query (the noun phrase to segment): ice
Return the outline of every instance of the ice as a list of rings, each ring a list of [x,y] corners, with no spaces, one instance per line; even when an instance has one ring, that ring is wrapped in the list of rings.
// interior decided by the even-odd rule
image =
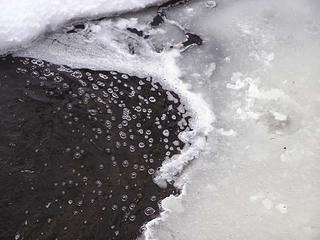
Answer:
[[[157,51],[156,43],[138,36],[126,29],[129,28],[135,28],[144,30],[147,35],[157,35],[158,32],[151,29],[149,23],[151,21],[139,23],[136,17],[126,18],[118,18],[103,20],[97,23],[93,22],[88,22],[84,30],[73,33],[68,33],[63,30],[49,35],[44,39],[40,39],[28,48],[14,53],[18,56],[29,57],[41,59],[57,64],[67,65],[73,68],[88,68],[96,70],[104,70],[117,71],[141,77],[151,77],[167,89],[175,92],[179,97],[182,105],[184,105],[192,118],[190,122],[191,130],[182,132],[179,137],[186,145],[181,154],[177,155],[165,160],[163,165],[157,173],[154,181],[161,187],[166,187],[168,182],[176,180],[178,175],[182,172],[188,163],[195,159],[205,147],[206,142],[205,137],[212,129],[211,123],[214,121],[214,115],[207,104],[199,93],[191,91],[190,85],[184,82],[181,78],[181,72],[177,62],[182,58],[180,49],[176,48],[172,49],[170,47],[161,51]],[[178,101],[168,92],[168,99],[174,102]],[[133,46],[134,54],[132,51],[128,45]]]
[[[207,1],[194,2],[169,13],[169,18],[203,37],[205,41],[203,47],[186,52],[180,64],[183,79],[191,84],[193,89],[202,92],[202,96],[211,106],[216,116],[215,129],[209,136],[205,151],[184,173],[178,180],[184,183],[182,195],[165,199],[162,204],[163,210],[161,218],[148,223],[144,236],[147,239],[171,240],[175,239],[192,240],[261,240],[280,239],[315,240],[320,239],[320,149],[319,145],[320,103],[320,70],[318,66],[320,57],[320,21],[318,13],[320,5],[316,0],[301,1],[251,0],[240,1],[220,0],[215,8],[208,7]],[[217,64],[210,78],[207,73],[213,61]],[[192,7],[193,16],[187,15]]]
[[[171,240],[175,239],[192,240],[264,240],[277,239],[320,240],[320,175],[319,148],[320,100],[319,62],[320,56],[320,18],[318,14],[320,6],[317,0],[284,0],[280,2],[275,0],[233,0],[195,1],[168,12],[168,20],[157,29],[151,29],[149,25],[140,21],[141,14],[127,19],[117,18],[96,23],[88,23],[82,31],[70,34],[62,30],[37,41],[27,49],[16,53],[17,55],[41,58],[59,64],[96,69],[115,70],[141,76],[152,76],[166,88],[175,91],[193,115],[192,130],[179,136],[188,145],[181,154],[165,161],[155,180],[159,185],[165,187],[167,181],[175,181],[176,186],[182,187],[182,195],[172,196],[162,201],[163,212],[160,217],[146,224],[145,239]],[[203,38],[204,46],[179,50],[179,44],[184,36],[182,29],[187,29]],[[2,46],[9,48],[33,38],[46,28],[35,27],[18,36],[16,41],[8,42],[6,37],[1,41],[7,44]],[[90,10],[77,10],[63,20],[88,17],[102,13],[98,7]],[[125,30],[129,26],[143,30],[150,35],[150,40],[140,38]],[[130,53],[127,43],[134,45],[135,54]],[[52,29],[63,23],[50,21]],[[6,17],[14,19],[14,16],[0,16],[1,21]],[[120,11],[119,4],[116,12],[110,11],[110,15]],[[214,132],[211,127],[215,114]],[[66,1],[67,6],[72,6],[72,2]],[[94,7],[103,2],[95,1]],[[38,33],[31,36],[30,30]],[[12,38],[16,34],[13,27]],[[10,4],[4,4],[8,9]],[[42,12],[40,7],[36,12]]]
[[[20,47],[33,40],[46,31],[51,31],[56,29],[66,22],[71,21],[78,20],[82,18],[106,17],[130,11],[135,11],[146,7],[147,6],[160,4],[166,1],[164,0],[75,0],[54,0],[50,1],[42,0],[14,0],[8,1],[4,0],[0,0],[1,11],[0,18],[0,53]]]

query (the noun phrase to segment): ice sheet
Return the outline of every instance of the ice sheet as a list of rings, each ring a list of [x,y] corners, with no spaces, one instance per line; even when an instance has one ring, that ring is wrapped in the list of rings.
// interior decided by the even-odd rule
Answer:
[[[215,131],[209,138],[206,150],[180,179],[187,179],[182,196],[169,198],[163,201],[162,219],[148,223],[144,238],[149,239],[218,240],[222,239],[237,240],[279,240],[283,239],[316,240],[320,238],[320,177],[319,146],[320,132],[319,93],[320,21],[317,13],[320,7],[318,1],[249,1],[216,1],[216,8],[205,8],[209,5],[200,1],[174,11],[168,16],[205,38],[204,48],[187,52],[180,64],[184,78],[200,91],[207,102],[211,104],[216,116]],[[216,64],[215,71],[211,71],[212,62]]]

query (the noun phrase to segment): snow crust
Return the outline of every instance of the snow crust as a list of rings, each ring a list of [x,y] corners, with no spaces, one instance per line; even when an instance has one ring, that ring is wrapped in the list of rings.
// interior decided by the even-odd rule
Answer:
[[[120,14],[125,12],[134,11],[153,5],[160,4],[167,0],[49,0],[13,0],[9,1],[5,0],[0,0],[1,11],[0,18],[0,54],[6,51],[15,49],[37,38],[38,36],[46,31],[52,31],[56,29],[66,22],[83,18],[104,17]]]

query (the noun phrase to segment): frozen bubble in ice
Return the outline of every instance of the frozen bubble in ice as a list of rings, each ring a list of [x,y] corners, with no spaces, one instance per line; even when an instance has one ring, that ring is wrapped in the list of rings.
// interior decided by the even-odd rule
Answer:
[[[122,163],[122,166],[126,168],[129,166],[129,161],[128,160],[124,160]]]
[[[207,8],[215,8],[217,5],[216,1],[212,0],[209,0],[208,2],[207,0],[205,4]]]
[[[128,200],[128,195],[125,194],[121,196],[121,200],[124,202]]]
[[[148,208],[145,208],[144,212],[146,216],[149,216],[155,213],[155,209],[151,207],[146,207]]]
[[[170,136],[169,135],[169,129],[168,131],[167,129],[163,131],[163,135],[166,137]]]
[[[135,215],[131,215],[129,218],[130,221],[135,221],[136,217]]]

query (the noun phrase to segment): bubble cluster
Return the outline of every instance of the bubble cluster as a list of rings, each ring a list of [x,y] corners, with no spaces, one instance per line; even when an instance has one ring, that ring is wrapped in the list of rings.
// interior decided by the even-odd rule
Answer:
[[[179,133],[188,129],[189,116],[181,102],[168,99],[168,94],[179,100],[177,95],[164,89],[150,78],[139,78],[116,72],[96,71],[85,69],[71,69],[65,66],[58,66],[41,60],[8,56],[0,58],[0,112],[1,116],[0,135],[0,239],[136,239],[143,224],[159,214],[159,201],[170,194],[178,192],[169,184],[167,189],[160,189],[152,180],[157,170],[165,159],[179,153],[184,145],[178,138]]]

